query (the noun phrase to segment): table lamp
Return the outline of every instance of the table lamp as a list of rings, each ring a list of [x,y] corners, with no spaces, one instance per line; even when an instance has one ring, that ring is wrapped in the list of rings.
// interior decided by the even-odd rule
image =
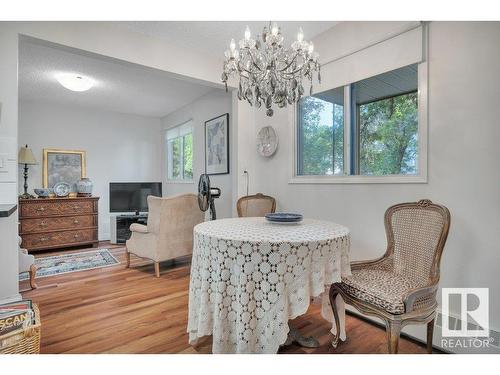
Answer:
[[[18,197],[21,199],[32,199],[35,197],[28,193],[28,185],[27,181],[28,177],[28,165],[36,165],[38,164],[31,149],[26,145],[20,148],[18,156],[18,164],[24,164],[24,193]]]

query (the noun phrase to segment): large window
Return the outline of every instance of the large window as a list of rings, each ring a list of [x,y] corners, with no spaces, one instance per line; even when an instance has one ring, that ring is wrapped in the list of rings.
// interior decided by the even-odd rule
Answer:
[[[175,181],[192,181],[193,177],[193,143],[192,122],[191,121],[167,130],[166,135],[167,163],[167,179]]]
[[[297,176],[346,176],[350,175],[371,176],[415,176],[419,174],[418,73],[418,66],[414,64],[347,85],[302,98],[298,105],[297,118],[297,139],[296,172]]]

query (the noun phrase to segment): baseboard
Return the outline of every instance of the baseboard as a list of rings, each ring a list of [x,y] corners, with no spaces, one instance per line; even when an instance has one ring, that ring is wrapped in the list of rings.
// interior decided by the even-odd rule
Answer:
[[[442,322],[443,316],[440,310],[437,311],[436,324],[434,329],[433,346],[434,349],[440,352],[458,354],[500,354],[500,332],[494,330],[490,330],[490,343],[488,347],[474,348],[457,347],[451,348],[443,346],[447,341],[442,336]],[[401,334],[404,337],[419,344],[426,345],[426,325],[422,324],[423,325],[410,325],[405,327]],[[346,305],[346,309],[348,313],[380,327],[385,330],[385,325],[383,321],[375,317],[368,316],[361,313],[351,306]],[[458,317],[454,316],[449,318],[454,320],[450,325],[450,327],[455,327],[461,324],[463,324]]]
[[[458,354],[472,354],[470,353],[479,354],[500,354],[500,331],[490,328],[489,337],[474,338],[476,337],[467,338],[464,343],[467,344],[468,340],[474,340],[478,342],[486,340],[488,341],[487,347],[483,345],[480,347],[471,347],[473,348],[457,346],[451,350],[447,347],[447,351],[451,351]],[[436,319],[435,332],[434,339],[436,343],[449,344],[451,338],[442,338],[442,325],[443,319],[448,319],[449,329],[458,329],[466,324],[471,329],[479,329],[476,323],[469,322],[465,322],[455,315],[444,316],[438,308]]]

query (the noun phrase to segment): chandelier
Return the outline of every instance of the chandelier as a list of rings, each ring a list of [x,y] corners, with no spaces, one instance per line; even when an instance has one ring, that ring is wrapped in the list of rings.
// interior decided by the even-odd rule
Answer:
[[[225,51],[225,59],[221,78],[227,90],[227,80],[234,75],[239,76],[239,82],[237,95],[239,100],[246,100],[250,105],[254,105],[258,108],[265,105],[267,116],[272,116],[274,112],[272,108],[274,102],[280,109],[299,101],[304,94],[304,87],[302,82],[304,78],[310,81],[310,95],[312,95],[313,72],[317,72],[318,82],[321,82],[320,73],[319,55],[315,52],[313,43],[305,41],[301,27],[297,34],[297,40],[293,42],[288,49],[283,46],[284,38],[278,25],[274,23],[268,27],[264,27],[261,37],[252,40],[250,28],[247,26],[244,34],[244,38],[239,41],[239,51],[233,38],[230,43],[229,49]]]

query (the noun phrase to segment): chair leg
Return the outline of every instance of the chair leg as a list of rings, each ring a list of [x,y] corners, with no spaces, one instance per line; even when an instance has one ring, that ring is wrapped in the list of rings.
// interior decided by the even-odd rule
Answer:
[[[427,350],[428,354],[432,354],[432,347],[433,333],[435,320],[434,319],[428,323],[427,324]]]
[[[126,268],[130,268],[130,251],[129,253],[127,249],[126,251]]]
[[[155,262],[154,264],[155,270],[155,274],[158,279],[160,276],[160,264],[159,262]]]
[[[29,276],[30,274],[30,285],[32,289],[36,289],[37,288],[37,284],[36,284],[35,280],[37,268],[37,266],[33,264],[30,267]]]
[[[332,284],[330,288],[329,295],[330,303],[332,308],[336,330],[334,337],[332,341],[332,345],[335,349],[336,348],[339,342],[340,336],[340,325],[338,313],[337,308],[336,310],[335,306],[336,298],[337,300],[339,294],[338,290],[335,285],[336,284]]]
[[[398,352],[398,346],[401,328],[401,324],[400,322],[392,321],[388,321],[386,324],[386,328],[388,343],[388,350],[389,354],[397,354]]]

